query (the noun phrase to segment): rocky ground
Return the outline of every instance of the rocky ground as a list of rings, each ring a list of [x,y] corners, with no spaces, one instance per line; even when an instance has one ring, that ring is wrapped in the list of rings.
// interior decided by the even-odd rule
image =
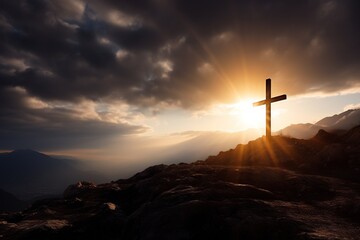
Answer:
[[[271,146],[259,139],[246,145],[240,145],[234,149],[192,164],[164,165],[153,166],[130,178],[99,185],[83,182],[72,185],[65,190],[63,198],[38,201],[24,211],[16,213],[4,213],[0,215],[0,239],[318,239],[360,239],[360,184],[358,180],[359,140],[359,128],[341,137],[333,136],[321,131],[314,139],[306,141],[279,137],[275,138]]]

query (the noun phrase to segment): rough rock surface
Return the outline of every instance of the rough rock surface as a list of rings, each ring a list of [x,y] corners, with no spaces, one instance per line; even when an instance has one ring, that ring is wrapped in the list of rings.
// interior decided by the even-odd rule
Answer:
[[[339,136],[325,132],[324,130],[320,130],[316,136],[309,140],[304,140],[279,136],[272,137],[272,142],[268,143],[263,137],[250,142],[246,145],[240,144],[235,148],[224,152],[220,152],[217,156],[210,156],[204,161],[198,161],[199,164],[218,165],[249,166],[263,166],[278,167],[293,170],[299,172],[338,177],[345,178],[353,181],[360,182],[360,125],[348,131],[345,135]]]
[[[260,140],[227,152],[222,152],[217,156],[191,164],[165,165],[153,166],[129,178],[98,185],[83,182],[70,186],[64,193],[64,198],[43,200],[37,202],[23,212],[0,214],[0,239],[180,239],[317,239],[360,239],[360,184],[356,177],[356,168],[359,164],[358,153],[358,132],[354,130],[342,139],[322,139],[324,133],[308,142],[292,139],[278,137],[276,141],[284,145],[274,145],[270,148]],[[339,176],[333,171],[339,168]]]

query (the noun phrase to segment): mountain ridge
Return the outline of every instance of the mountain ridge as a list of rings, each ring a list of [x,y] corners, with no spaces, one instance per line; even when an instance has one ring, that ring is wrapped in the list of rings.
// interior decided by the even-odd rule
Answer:
[[[314,124],[310,123],[293,124],[282,129],[276,132],[275,134],[281,134],[279,135],[289,136],[301,139],[308,139],[312,137],[321,129],[325,130],[329,132],[338,132],[342,133],[360,124],[360,109],[351,109],[338,114],[334,114],[333,116],[326,117],[318,121]]]
[[[33,150],[27,149],[17,149],[10,152],[2,153],[0,156],[0,188],[12,193],[19,198],[28,200],[34,198],[42,196],[40,195],[58,194],[62,192],[64,188],[75,181],[90,179],[101,179],[95,172],[90,177],[90,172],[81,169],[79,162],[75,160],[55,158]]]
[[[136,174],[132,177],[98,185],[90,182],[79,182],[68,187],[61,198],[42,200],[33,203],[31,207],[17,214],[0,214],[0,230],[6,239],[63,239],[67,238],[88,239],[215,239],[272,239],[321,240],[352,239],[360,234],[358,226],[360,222],[360,181],[359,177],[360,161],[360,125],[341,135],[332,134],[322,130],[310,140],[304,140],[274,135],[272,144],[267,144],[264,138],[260,138],[202,161],[187,164],[155,165]]]

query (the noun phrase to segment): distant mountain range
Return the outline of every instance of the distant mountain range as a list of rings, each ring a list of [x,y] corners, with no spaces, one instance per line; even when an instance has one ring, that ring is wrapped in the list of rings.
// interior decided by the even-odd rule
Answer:
[[[275,135],[280,134],[280,135],[289,136],[301,139],[308,139],[314,136],[321,129],[325,130],[329,132],[344,132],[360,124],[360,109],[352,109],[339,114],[324,118],[314,124],[309,123],[303,124],[297,124],[291,125],[275,133]]]
[[[81,162],[76,160],[62,159],[55,158],[32,150],[15,150],[10,153],[0,153],[0,188],[12,193],[13,194],[22,199],[29,199],[41,196],[42,195],[57,194],[61,193],[66,186],[74,182],[82,180],[97,180],[101,177],[95,172],[83,171]]]

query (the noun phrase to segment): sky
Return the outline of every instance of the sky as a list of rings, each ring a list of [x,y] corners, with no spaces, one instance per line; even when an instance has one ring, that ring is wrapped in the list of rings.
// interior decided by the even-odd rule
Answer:
[[[313,123],[324,117],[339,113],[348,109],[360,107],[360,2],[356,0],[267,1],[203,0],[192,1],[180,0],[117,1],[113,0],[20,0],[0,2],[0,150],[27,148],[94,159],[110,158],[115,159],[131,159],[144,149],[170,145],[188,138],[187,133],[222,131],[227,132],[237,132],[252,128],[263,130],[265,123],[265,107],[252,108],[251,103],[265,98],[265,78],[272,78],[272,96],[287,94],[288,99],[273,104],[273,129],[278,130],[294,123]]]

